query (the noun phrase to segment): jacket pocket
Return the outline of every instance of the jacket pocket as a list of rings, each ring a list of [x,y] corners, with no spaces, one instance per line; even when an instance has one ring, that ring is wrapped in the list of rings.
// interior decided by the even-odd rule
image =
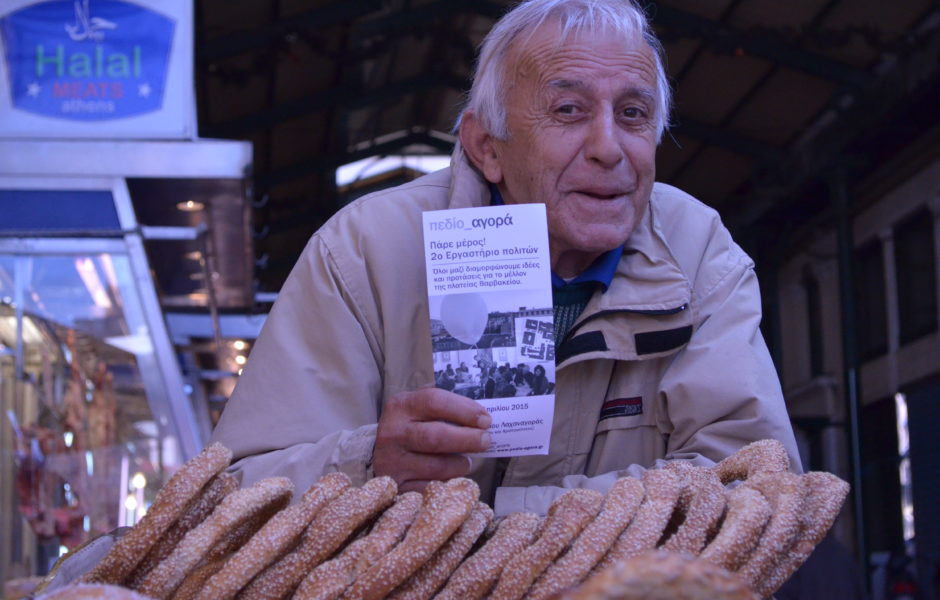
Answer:
[[[657,410],[656,401],[658,390],[660,360],[648,361],[622,361],[615,363],[611,380],[598,414],[595,435],[614,430],[656,425]]]
[[[622,471],[635,464],[644,467],[651,467],[656,460],[663,457],[665,452],[665,439],[650,418],[637,420],[619,419],[611,419],[599,425],[592,450],[587,463],[587,474],[591,476],[600,475],[605,473]]]
[[[602,409],[600,418],[595,429],[595,435],[614,430],[629,429],[639,427],[656,427],[656,422],[655,415],[652,406],[647,406],[648,402],[642,398],[643,408],[643,412],[638,414],[604,417],[605,410]]]
[[[633,361],[619,362],[615,365],[612,380],[600,408],[588,464],[591,475],[623,470],[633,464],[648,466],[661,456],[665,448],[664,440],[658,426],[658,384],[661,361],[655,359],[650,361]]]

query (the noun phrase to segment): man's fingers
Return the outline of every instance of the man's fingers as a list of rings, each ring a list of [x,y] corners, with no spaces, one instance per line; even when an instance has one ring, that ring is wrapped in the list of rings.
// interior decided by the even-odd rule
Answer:
[[[488,428],[493,420],[483,407],[476,402],[458,394],[436,388],[425,388],[410,392],[404,393],[401,398],[405,409],[413,419],[425,421],[446,421],[460,426],[482,429]]]
[[[483,408],[470,399],[440,389],[421,389],[397,394],[388,400],[379,419],[373,456],[373,470],[376,475],[391,475],[400,485],[407,484],[402,490],[423,488],[427,480],[442,480],[468,475],[471,462],[461,454],[481,452],[489,449],[492,440],[486,430],[491,425],[491,418]]]
[[[486,450],[490,447],[491,441],[490,434],[480,429],[455,425],[439,421],[414,421],[409,423],[404,432],[403,447],[410,452],[430,454],[455,454],[481,452]]]

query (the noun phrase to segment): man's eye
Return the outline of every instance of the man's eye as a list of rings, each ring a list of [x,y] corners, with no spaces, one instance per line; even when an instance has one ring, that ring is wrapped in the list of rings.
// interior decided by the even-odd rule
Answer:
[[[623,116],[628,119],[633,120],[641,120],[646,118],[646,111],[639,107],[628,107],[623,110]]]
[[[563,105],[557,108],[555,112],[566,115],[571,115],[577,113],[577,107],[574,105],[567,104],[569,105]]]

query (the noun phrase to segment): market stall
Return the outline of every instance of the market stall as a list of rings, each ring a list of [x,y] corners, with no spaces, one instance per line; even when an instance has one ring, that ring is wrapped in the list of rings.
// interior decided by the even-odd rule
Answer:
[[[248,229],[244,182],[251,165],[251,144],[196,139],[192,73],[192,7],[190,1],[58,1],[12,0],[0,10],[0,219],[0,582],[43,575],[61,554],[100,534],[142,519],[161,484],[204,445],[210,428],[204,398],[183,372],[165,323],[161,295],[166,286],[153,264],[159,252],[162,272],[201,273],[193,294],[211,295],[212,263],[212,213],[225,212]],[[194,268],[175,256],[195,252]],[[168,221],[156,207],[168,207],[178,216]]]

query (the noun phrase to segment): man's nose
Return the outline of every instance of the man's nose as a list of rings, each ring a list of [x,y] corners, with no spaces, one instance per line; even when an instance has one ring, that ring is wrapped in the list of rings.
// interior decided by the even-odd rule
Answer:
[[[590,129],[588,138],[585,142],[585,150],[588,159],[607,167],[616,166],[623,158],[623,150],[620,143],[616,124],[613,114],[608,114],[601,116],[597,116],[593,121]]]

